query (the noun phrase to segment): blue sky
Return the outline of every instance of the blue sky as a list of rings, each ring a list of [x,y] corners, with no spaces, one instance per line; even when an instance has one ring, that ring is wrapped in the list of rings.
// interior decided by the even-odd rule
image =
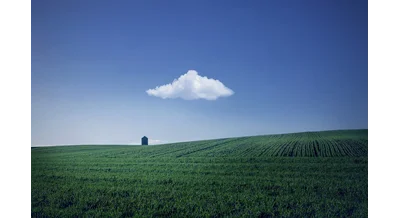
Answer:
[[[32,103],[32,145],[75,144],[123,144],[139,142],[141,136],[145,135],[155,142],[171,142],[253,135],[335,129],[347,129],[368,128],[368,14],[367,1],[292,1],[32,1],[32,24],[31,43],[32,83],[31,87]],[[163,98],[147,94],[147,90],[172,83],[190,70],[196,70],[204,95],[221,91],[214,86],[216,79],[232,92],[213,100],[203,98],[185,99],[178,97],[198,89],[190,89],[195,79],[182,81],[180,90],[162,94],[177,98]]]

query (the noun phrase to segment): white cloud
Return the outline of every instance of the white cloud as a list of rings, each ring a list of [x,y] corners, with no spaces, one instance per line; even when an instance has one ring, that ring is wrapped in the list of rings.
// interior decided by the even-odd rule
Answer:
[[[160,144],[167,143],[167,141],[160,140],[156,139],[149,139],[149,144]]]
[[[59,144],[43,144],[31,145],[31,147],[49,147],[53,146],[52,147],[56,146],[60,147],[58,146],[72,146],[87,145],[103,145],[100,143],[91,143],[93,144],[85,143],[71,144],[67,144],[61,143]]]
[[[61,144],[63,143],[57,144],[42,144],[32,145],[31,143],[31,147],[39,147],[58,146],[64,146],[89,145],[125,145],[123,144],[132,145],[141,145],[141,141],[136,141],[128,143],[119,141],[120,142],[104,143],[86,143],[68,144]],[[150,145],[161,144],[165,144],[169,142],[165,140],[154,139],[150,139],[149,137],[148,142]]]
[[[202,99],[211,100],[215,100],[221,97],[226,97],[230,96],[235,93],[218,80],[201,76],[194,70],[189,70],[186,74],[182,75],[177,79],[175,79],[172,83],[155,87],[157,88],[147,90],[146,93],[151,96],[159,97],[163,99],[172,98],[181,98],[187,100]]]
[[[31,145],[31,147],[45,147],[54,146],[58,146],[54,144],[55,145],[46,144],[42,144],[44,145]]]

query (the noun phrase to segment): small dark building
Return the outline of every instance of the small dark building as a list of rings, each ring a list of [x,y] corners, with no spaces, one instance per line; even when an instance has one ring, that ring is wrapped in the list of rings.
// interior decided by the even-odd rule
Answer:
[[[148,145],[148,138],[145,136],[143,136],[142,139],[142,143],[140,144],[144,145]]]

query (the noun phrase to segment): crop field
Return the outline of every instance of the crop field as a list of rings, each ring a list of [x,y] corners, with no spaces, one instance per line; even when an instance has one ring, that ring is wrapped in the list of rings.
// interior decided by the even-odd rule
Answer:
[[[94,145],[35,147],[31,149],[31,217],[368,217],[368,130],[342,130],[337,131],[311,132],[221,139],[147,146],[109,145]]]

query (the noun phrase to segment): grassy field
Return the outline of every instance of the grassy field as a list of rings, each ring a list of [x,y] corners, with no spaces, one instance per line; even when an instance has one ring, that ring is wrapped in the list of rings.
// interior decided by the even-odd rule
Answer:
[[[290,134],[233,138],[169,144],[153,146],[101,145],[45,147],[31,149],[32,192],[31,197],[31,217],[196,217],[368,217],[368,130],[341,131],[311,132]]]

